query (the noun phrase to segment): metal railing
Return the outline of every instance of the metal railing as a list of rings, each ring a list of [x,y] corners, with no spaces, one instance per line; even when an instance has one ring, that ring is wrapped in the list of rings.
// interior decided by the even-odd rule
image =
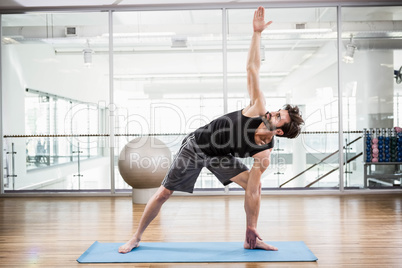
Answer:
[[[337,167],[335,168],[323,175],[318,178],[314,181],[305,186],[307,188],[318,182],[327,176],[339,169],[339,167]],[[343,163],[344,165],[353,161],[359,157],[363,155],[362,151],[361,153],[360,153],[349,159],[348,159],[346,163],[345,162]]]
[[[322,163],[331,157],[335,155],[339,152],[339,149],[335,151],[322,159],[306,169],[280,185],[279,188],[283,187],[283,186],[299,177],[316,166]],[[323,178],[330,174],[340,168],[338,167],[321,176],[316,180],[313,182],[307,185],[306,187],[309,187],[319,181]],[[347,148],[349,146],[362,138],[362,136],[360,136],[344,146],[343,149]],[[348,159],[347,163],[348,163],[354,160],[362,155],[364,153],[360,153],[352,158]]]

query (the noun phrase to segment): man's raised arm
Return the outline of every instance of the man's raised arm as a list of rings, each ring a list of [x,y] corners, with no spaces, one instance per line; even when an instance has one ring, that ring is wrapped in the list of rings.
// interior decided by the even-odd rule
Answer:
[[[265,99],[259,85],[260,56],[260,47],[261,35],[262,31],[268,27],[272,22],[272,21],[265,23],[264,17],[265,15],[265,10],[263,7],[259,7],[254,13],[253,24],[253,34],[249,50],[247,64],[247,84],[249,96],[251,101],[249,106],[253,106],[257,105],[261,108],[265,107]]]

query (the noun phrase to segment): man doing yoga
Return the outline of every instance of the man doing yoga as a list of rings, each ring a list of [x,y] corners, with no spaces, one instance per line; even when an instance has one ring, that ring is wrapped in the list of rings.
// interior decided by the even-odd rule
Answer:
[[[127,253],[139,246],[143,232],[159,212],[162,206],[170,197],[174,191],[180,191],[192,193],[197,178],[202,168],[206,167],[225,185],[235,182],[245,189],[245,200],[244,205],[247,223],[244,247],[251,249],[259,248],[267,250],[276,250],[278,249],[263,242],[257,231],[257,222],[260,208],[261,190],[261,175],[267,168],[270,162],[270,156],[274,143],[273,136],[296,138],[300,133],[303,122],[297,106],[286,105],[277,112],[267,112],[265,108],[265,98],[259,86],[260,52],[260,44],[261,34],[272,22],[264,22],[265,11],[263,7],[259,7],[254,13],[253,24],[253,33],[247,61],[247,85],[250,98],[250,104],[242,110],[230,113],[216,119],[205,126],[198,129],[185,138],[177,155],[159,189],[146,205],[137,230],[129,241],[118,249],[120,253]],[[255,160],[250,171],[237,157],[251,157]]]

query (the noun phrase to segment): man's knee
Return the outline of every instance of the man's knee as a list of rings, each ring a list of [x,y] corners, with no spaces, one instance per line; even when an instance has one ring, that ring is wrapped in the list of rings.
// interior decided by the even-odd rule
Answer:
[[[235,177],[230,180],[240,185],[243,189],[246,189],[248,181],[249,175],[249,171],[244,171]]]
[[[171,195],[172,195],[174,191],[168,189],[162,186],[161,187],[156,194],[155,198],[159,201],[162,202],[164,202],[169,199]]]

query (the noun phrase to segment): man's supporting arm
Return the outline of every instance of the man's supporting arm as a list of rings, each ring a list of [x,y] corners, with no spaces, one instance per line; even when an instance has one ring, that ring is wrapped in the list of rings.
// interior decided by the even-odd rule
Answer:
[[[261,176],[264,171],[268,167],[269,163],[270,149],[259,153],[254,156],[254,163],[252,168],[250,171],[245,196],[245,201],[244,205],[246,214],[247,227],[246,232],[246,241],[250,246],[251,250],[256,247],[257,239],[262,240],[257,231],[257,225],[260,207],[261,195]]]

